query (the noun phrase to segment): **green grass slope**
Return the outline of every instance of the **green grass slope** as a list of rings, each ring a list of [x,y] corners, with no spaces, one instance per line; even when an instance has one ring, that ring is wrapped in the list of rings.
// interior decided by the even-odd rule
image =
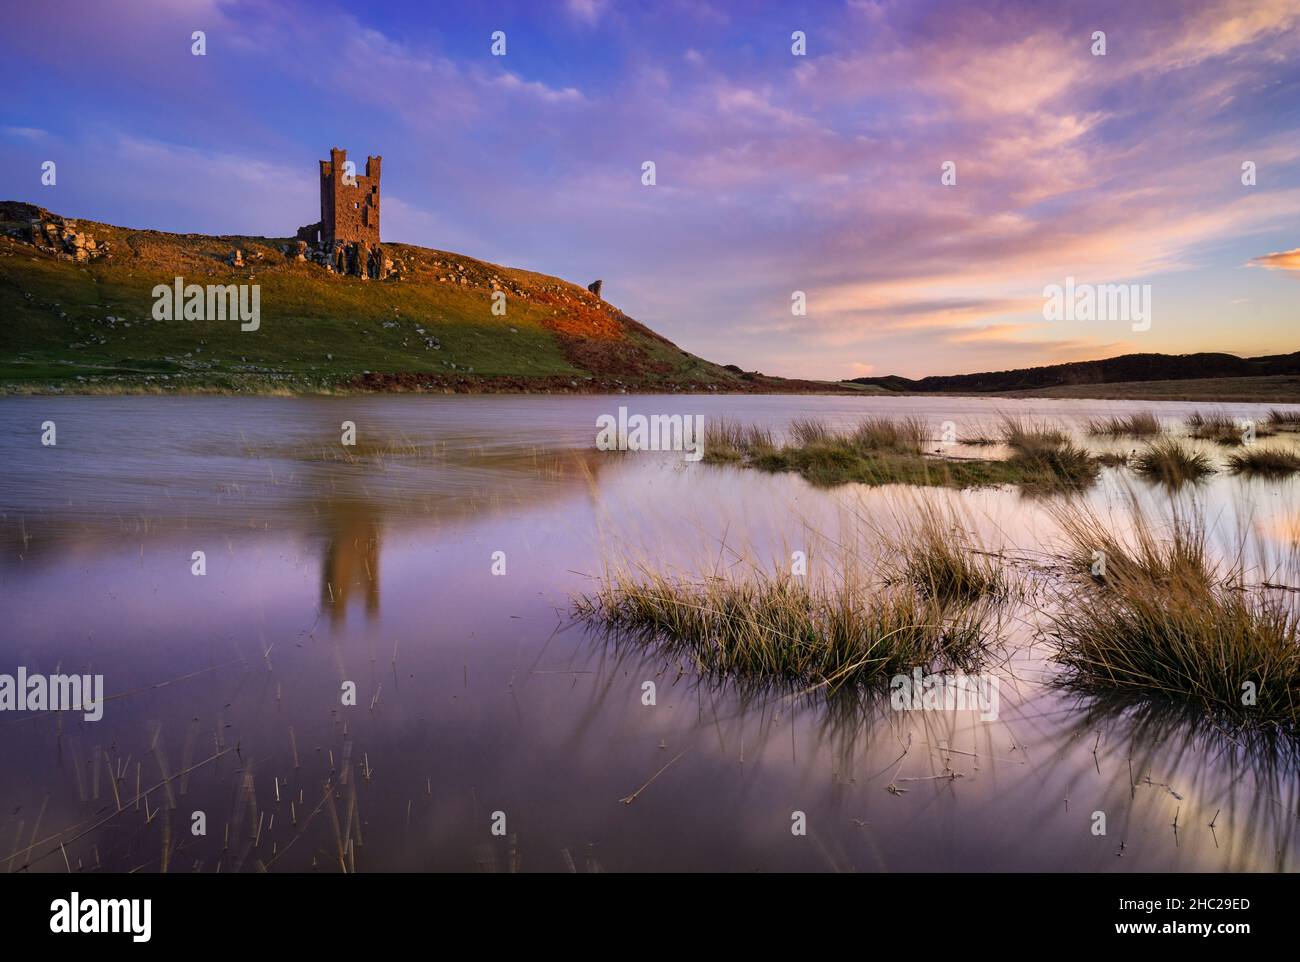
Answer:
[[[384,244],[387,256],[406,267],[401,279],[367,280],[333,274],[317,264],[297,262],[281,252],[290,239],[165,233],[79,220],[78,227],[110,252],[85,264],[44,252],[30,242],[29,220],[43,211],[25,203],[0,204],[0,389],[16,392],[210,391],[284,393],[372,390],[598,392],[617,391],[748,392],[847,391],[845,387],[822,382],[789,381],[716,365],[682,350],[581,287],[553,277],[494,265],[453,253],[400,244]],[[154,320],[152,288],[180,276],[189,284],[260,284],[260,329],[245,333],[237,320]],[[505,317],[491,313],[494,288],[507,292]],[[234,247],[243,250],[244,268],[231,267],[225,260]]]

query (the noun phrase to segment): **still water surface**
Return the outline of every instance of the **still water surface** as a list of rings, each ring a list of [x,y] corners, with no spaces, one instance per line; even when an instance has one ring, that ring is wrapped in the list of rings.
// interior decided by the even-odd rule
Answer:
[[[1230,736],[1173,710],[1079,698],[1050,686],[1055,670],[1034,630],[1031,604],[1001,626],[999,719],[987,723],[971,712],[893,712],[877,699],[824,701],[776,691],[741,691],[697,678],[689,666],[571,623],[570,602],[611,561],[630,557],[689,574],[752,563],[783,564],[792,550],[807,550],[812,564],[834,565],[832,544],[871,545],[918,493],[898,488],[816,490],[797,477],[685,462],[680,454],[596,452],[596,416],[617,412],[722,415],[781,428],[798,415],[849,424],[868,414],[917,415],[969,437],[993,433],[1001,412],[1055,420],[1078,431],[1088,417],[1148,409],[1173,421],[1196,409],[1258,418],[1259,406],[935,398],[645,397],[298,398],[8,398],[0,406],[0,672],[102,672],[109,701],[98,723],[71,713],[0,713],[0,859],[8,870],[395,871],[865,870],[1295,871],[1299,767],[1291,749]],[[1297,482],[1240,481],[1223,473],[1184,498],[1202,508],[1225,546],[1242,533],[1267,552],[1287,552],[1300,540]],[[953,500],[987,543],[1029,558],[1050,556],[1053,530],[1040,502],[1011,490],[928,491],[919,496]],[[1170,497],[1110,468],[1085,498],[1123,523],[1128,489],[1158,512]],[[341,421],[357,423],[358,448],[339,446]],[[57,446],[39,445],[43,421],[57,423]],[[643,681],[657,683],[657,705],[642,705]],[[356,707],[341,705],[341,684],[356,684]],[[192,575],[193,552],[206,552],[206,576]],[[807,836],[791,834],[794,811],[806,814]],[[191,834],[193,812],[205,813],[207,835]],[[1097,811],[1106,813],[1107,835],[1092,833]],[[506,574],[492,574],[494,552],[504,552]],[[504,813],[506,835],[492,835],[494,813]]]

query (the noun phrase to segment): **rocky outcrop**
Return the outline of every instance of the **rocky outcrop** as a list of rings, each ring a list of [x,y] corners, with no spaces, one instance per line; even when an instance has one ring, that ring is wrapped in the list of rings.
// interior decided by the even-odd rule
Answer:
[[[55,254],[61,259],[82,263],[92,261],[106,254],[109,248],[109,243],[97,244],[93,236],[80,230],[76,221],[60,217],[38,208],[37,213],[30,221],[30,240],[38,249]]]
[[[392,278],[400,280],[405,272],[405,266],[400,263],[395,265],[393,260],[387,256],[382,245],[368,245],[361,242],[336,241],[333,245],[310,242],[302,238],[303,232],[309,232],[311,228],[302,228],[299,232],[299,239],[284,247],[283,251],[287,259],[294,261],[316,263],[332,273],[364,279],[382,280]]]

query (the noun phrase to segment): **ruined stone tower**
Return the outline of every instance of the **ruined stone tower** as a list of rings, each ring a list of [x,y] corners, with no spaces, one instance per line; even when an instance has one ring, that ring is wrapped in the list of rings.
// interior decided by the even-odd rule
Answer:
[[[337,272],[380,279],[388,275],[388,264],[380,243],[380,196],[381,156],[367,156],[364,175],[349,167],[346,150],[332,147],[329,160],[320,161],[321,219],[319,223],[300,228],[297,235],[299,241],[315,246],[322,263]]]
[[[380,244],[380,181],[382,156],[367,157],[364,174],[348,175],[346,150],[332,147],[329,161],[320,161],[321,217],[321,240],[326,246],[333,247],[336,241],[359,242],[368,247]]]

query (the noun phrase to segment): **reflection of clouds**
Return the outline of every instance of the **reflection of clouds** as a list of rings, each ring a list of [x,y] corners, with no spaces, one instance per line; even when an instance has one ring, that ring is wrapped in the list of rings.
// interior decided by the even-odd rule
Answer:
[[[1294,750],[1269,739],[1225,734],[1202,717],[1125,706],[1106,714],[1069,702],[1047,684],[1056,672],[1028,627],[1033,613],[1020,609],[1007,616],[1012,635],[1005,665],[995,668],[1007,697],[997,724],[980,724],[973,713],[925,712],[893,714],[877,692],[837,699],[800,699],[772,687],[699,678],[690,658],[633,637],[592,636],[604,659],[586,718],[624,716],[676,750],[690,743],[690,766],[669,775],[680,793],[743,798],[734,828],[754,850],[774,844],[774,818],[803,807],[823,836],[814,846],[821,868],[866,867],[1110,869],[1116,853],[1077,826],[1092,810],[1107,810],[1115,845],[1127,838],[1128,856],[1149,869],[1276,869],[1288,866],[1291,828],[1277,817],[1297,810],[1300,794]],[[1048,514],[1009,491],[912,490],[847,486],[822,495],[786,475],[766,476],[731,467],[707,466],[688,475],[614,472],[602,483],[602,542],[613,547],[610,562],[625,557],[686,578],[714,571],[742,578],[746,567],[781,568],[792,546],[807,549],[815,566],[835,567],[844,549],[872,559],[879,531],[892,529],[916,513],[912,498],[950,502],[985,543],[1025,555],[1031,564],[1051,561],[1058,530]],[[1194,497],[1176,501],[1120,473],[1082,495],[1118,530],[1131,529],[1135,512],[1168,524],[1175,511],[1202,511],[1215,534],[1214,548],[1232,558],[1247,537],[1247,555],[1276,555],[1259,542],[1270,534],[1300,535],[1300,514],[1281,505],[1278,484],[1218,475]],[[635,679],[656,679],[680,710],[634,722]],[[762,769],[766,808],[749,804],[744,770]],[[933,420],[963,410],[982,415],[991,407],[949,400]],[[905,791],[881,811],[883,788],[893,780]],[[1144,407],[1100,402],[1096,414]],[[973,866],[960,854],[974,850],[993,861]],[[1184,805],[1177,841],[1169,829],[1178,804]],[[958,822],[988,836],[976,841],[952,827]],[[1016,859],[1006,852],[1023,846],[1028,833],[1034,850]],[[1134,794],[1126,778],[1131,755],[1136,780],[1145,780]],[[917,837],[945,840],[932,852]],[[1043,402],[1043,413],[1068,410]],[[1092,753],[1099,727],[1103,733],[1096,757]],[[1221,807],[1215,833],[1207,827]]]
[[[1300,545],[1300,512],[1292,510],[1291,512],[1272,516],[1261,521],[1257,526],[1258,532],[1265,538],[1288,545]]]
[[[1179,843],[1203,850],[1222,849],[1232,871],[1284,871],[1290,862],[1297,839],[1296,815],[1300,813],[1300,745],[1275,731],[1249,729],[1227,730],[1197,706],[1109,694],[1077,694],[1067,701],[1070,721],[1065,733],[1084,742],[1098,733],[1098,766],[1109,783],[1109,797],[1119,800],[1125,821],[1141,817],[1144,810],[1180,808],[1183,814],[1179,824],[1187,827]]]
[[[651,787],[638,805],[660,803],[640,824],[655,832],[704,831],[708,818],[676,800],[705,798],[728,811],[727,838],[707,840],[728,854],[771,851],[789,836],[789,812],[806,811],[810,827],[806,869],[1112,870],[1122,840],[1129,860],[1154,870],[1280,871],[1292,866],[1300,799],[1300,753],[1294,743],[1265,733],[1227,732],[1199,711],[1150,701],[1081,696],[1037,684],[1008,685],[1000,719],[984,725],[973,712],[892,712],[886,695],[873,690],[829,698],[793,694],[778,687],[699,679],[679,658],[649,649],[636,639],[593,632],[584,636],[596,658],[575,657],[573,664],[597,668],[566,745],[595,747],[613,729],[637,748],[659,746],[646,760],[646,778],[687,745],[690,752]],[[1091,837],[1088,818],[1097,809],[1108,813],[1108,839]],[[659,706],[640,706],[641,681],[656,680]],[[1178,837],[1170,826],[1179,812]]]
[[[1052,670],[1017,636],[1009,668],[1033,683],[1003,684],[1002,716],[984,725],[972,713],[892,712],[873,694],[827,699],[700,682],[690,662],[629,646],[548,638],[572,570],[598,570],[597,539],[636,547],[691,572],[734,565],[738,554],[785,564],[796,547],[832,570],[841,560],[835,541],[871,551],[891,512],[909,511],[903,488],[814,490],[797,477],[564,447],[590,441],[609,398],[462,399],[436,408],[436,428],[418,433],[437,399],[347,400],[421,445],[418,457],[401,459],[386,446],[361,464],[321,459],[318,438],[338,434],[308,424],[314,401],[238,401],[239,418],[222,399],[137,401],[136,408],[203,437],[212,449],[167,449],[162,430],[139,430],[134,452],[164,484],[137,503],[104,482],[138,470],[108,429],[86,475],[54,475],[28,452],[0,446],[8,461],[44,484],[3,482],[9,519],[24,518],[33,539],[20,566],[21,528],[15,519],[0,525],[18,637],[49,638],[50,649],[112,623],[130,626],[140,644],[125,649],[143,684],[192,671],[192,647],[169,644],[165,671],[158,643],[197,636],[191,592],[212,589],[211,636],[253,637],[262,626],[304,757],[322,692],[338,698],[320,648],[283,642],[312,622],[318,600],[340,593],[330,618],[379,607],[378,572],[384,573],[382,631],[402,644],[378,714],[355,722],[359,749],[382,774],[365,800],[377,864],[419,868],[418,855],[456,853],[482,824],[470,786],[495,785],[530,809],[520,829],[527,867],[553,866],[563,845],[578,859],[592,839],[609,867],[866,869],[933,868],[1265,868],[1287,834],[1278,817],[1296,810],[1295,766],[1279,746],[1239,742],[1197,722],[1073,705],[1036,684]],[[795,415],[825,416],[847,426],[870,413],[920,414],[934,426],[952,418],[962,438],[995,430],[997,403],[953,398],[654,398],[634,401],[656,410],[738,416],[784,428]],[[953,503],[985,544],[1047,547],[1054,527],[1037,505],[996,489],[961,492],[932,489],[918,497]],[[245,684],[242,703],[205,679],[161,690],[167,719],[224,714],[248,734],[286,739],[261,710],[274,689]],[[1288,486],[1242,482],[1224,474],[1202,491],[1208,516],[1228,522],[1237,499],[1257,508],[1262,532],[1300,533]],[[534,555],[488,586],[458,552],[496,544],[497,532],[517,536]],[[1140,410],[1186,413],[1197,405],[1015,401],[1030,418]],[[431,766],[438,825],[424,838],[400,834],[410,793],[422,798]],[[371,632],[355,626],[332,636],[340,678],[367,679],[358,640]],[[1130,855],[1121,861],[1087,833],[1085,806],[1111,811],[1113,848],[1125,828]],[[194,538],[218,532],[206,582],[187,573]],[[1124,522],[1123,487],[1100,485],[1086,496]],[[141,558],[126,525],[142,539],[163,539],[187,550]],[[691,748],[630,807],[617,804],[687,746]],[[95,399],[68,402],[107,420],[121,406]],[[791,839],[789,812],[809,813],[809,838]],[[412,742],[415,715],[433,719],[426,742]],[[644,680],[658,683],[658,708],[639,703]],[[77,799],[73,766],[53,800]],[[126,698],[120,709],[154,713],[155,702]],[[1138,781],[1150,775],[1134,799],[1126,773],[1130,753]],[[221,430],[267,442],[250,453]],[[1181,803],[1180,848],[1167,828]],[[49,783],[38,780],[26,804],[38,806]],[[1220,807],[1217,850],[1206,826]],[[1143,485],[1138,496],[1154,510],[1161,500]],[[446,445],[425,454],[431,435]]]
[[[583,629],[584,641],[599,657],[578,662],[598,668],[571,744],[598,740],[600,725],[640,733],[642,743],[658,743],[663,762],[688,745],[691,751],[646,793],[675,798],[705,798],[728,812],[725,838],[712,828],[707,843],[733,859],[777,851],[789,836],[790,812],[800,810],[808,814],[808,849],[785,852],[783,866],[808,870],[981,869],[989,866],[960,852],[965,845],[946,838],[971,835],[959,825],[984,824],[994,807],[1019,811],[1032,807],[1041,791],[1030,754],[1018,750],[1031,736],[1051,739],[1051,732],[1035,731],[1034,705],[1022,703],[1015,686],[1003,685],[1008,695],[1000,721],[982,724],[976,712],[892,711],[886,687],[836,692],[790,690],[784,686],[699,677],[679,657],[649,648],[637,637]],[[670,810],[656,813],[663,831],[703,831],[709,818],[669,804]],[[641,707],[639,698],[642,680],[657,682],[658,708]],[[992,824],[1006,823],[1003,813]],[[900,793],[886,793],[892,783]]]

